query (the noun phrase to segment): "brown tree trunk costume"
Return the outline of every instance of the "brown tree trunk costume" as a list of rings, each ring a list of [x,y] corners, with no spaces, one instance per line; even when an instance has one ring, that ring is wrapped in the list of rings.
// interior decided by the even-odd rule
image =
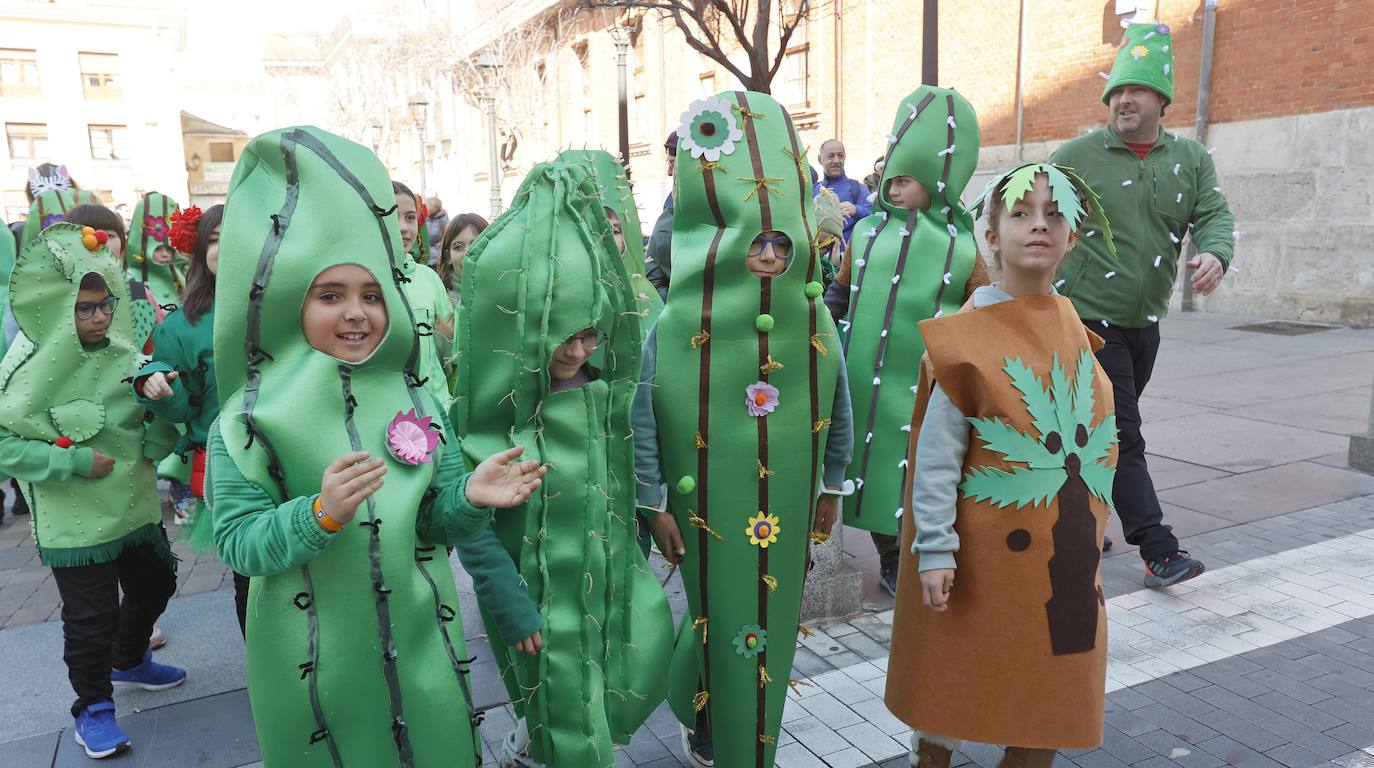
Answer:
[[[966,417],[998,420],[1039,442],[1065,479],[1044,492],[1048,497],[1019,506],[973,495],[965,487],[976,469],[999,483],[1027,466],[992,449],[977,431],[970,436],[957,508],[958,568],[947,611],[940,614],[923,606],[918,557],[911,550],[916,531],[910,503],[904,513],[902,551],[886,702],[892,713],[919,731],[950,738],[1045,749],[1086,748],[1102,743],[1106,661],[1107,620],[1098,572],[1099,548],[1109,511],[1099,492],[1116,455],[1111,383],[1094,361],[1082,372],[1092,391],[1091,419],[1074,429],[1050,430],[1035,421],[1006,367],[1019,357],[1044,390],[1043,404],[1053,397],[1062,423],[1075,363],[1102,341],[1084,328],[1067,298],[1051,296],[1017,299],[920,323],[927,347],[913,420],[906,498],[911,498],[917,439],[935,380]],[[1111,444],[1085,476],[1079,454],[1096,429],[1111,429]]]

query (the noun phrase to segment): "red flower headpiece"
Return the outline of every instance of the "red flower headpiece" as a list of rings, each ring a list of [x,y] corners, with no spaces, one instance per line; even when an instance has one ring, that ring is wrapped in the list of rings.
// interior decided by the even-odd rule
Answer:
[[[202,214],[202,210],[197,206],[193,206],[171,213],[172,224],[168,238],[168,242],[179,252],[186,254],[194,253],[197,237],[197,224]]]
[[[419,226],[424,226],[429,218],[429,211],[425,202],[419,199],[417,194],[417,222]]]

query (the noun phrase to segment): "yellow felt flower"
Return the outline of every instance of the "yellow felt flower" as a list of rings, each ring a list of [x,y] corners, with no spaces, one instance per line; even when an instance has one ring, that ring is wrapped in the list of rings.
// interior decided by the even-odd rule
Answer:
[[[750,543],[765,549],[772,543],[776,543],[780,527],[778,517],[760,511],[757,515],[749,518],[749,526],[745,531],[749,537]]]
[[[1132,58],[1138,60],[1144,58],[1149,54],[1149,49],[1144,45],[1136,45],[1131,51]]]

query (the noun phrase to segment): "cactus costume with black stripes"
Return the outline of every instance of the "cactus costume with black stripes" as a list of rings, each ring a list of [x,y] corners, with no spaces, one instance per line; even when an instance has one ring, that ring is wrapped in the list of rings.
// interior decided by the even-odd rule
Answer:
[[[657,355],[653,405],[669,507],[683,531],[686,553],[681,569],[689,603],[671,665],[669,701],[682,724],[692,728],[699,710],[706,710],[718,766],[772,766],[795,649],[804,576],[834,395],[842,363],[832,320],[821,302],[820,266],[812,248],[812,198],[804,148],[787,112],[768,95],[730,91],[692,104],[679,129],[672,246],[673,283],[656,331]],[[768,229],[783,232],[793,244],[788,268],[776,277],[761,279],[747,270],[746,255],[754,238]]]
[[[850,309],[841,326],[854,414],[855,454],[846,474],[857,488],[844,502],[844,524],[894,536],[899,530],[913,405],[924,344],[917,323],[956,312],[964,301],[966,284],[978,258],[973,219],[959,200],[977,165],[979,136],[976,114],[969,102],[954,90],[924,85],[903,99],[895,118],[873,214],[859,221],[853,229]],[[929,208],[915,211],[896,206],[887,196],[888,184],[896,176],[912,176],[931,194]]]
[[[613,241],[597,184],[585,164],[575,159],[536,165],[526,177],[507,212],[495,220],[466,259],[462,276],[464,322],[459,340],[460,388],[452,413],[470,464],[515,445],[551,468],[541,489],[520,508],[496,517],[494,526],[544,617],[543,650],[533,658],[497,641],[492,644],[511,698],[527,723],[533,760],[548,766],[605,767],[615,763],[614,744],[626,744],[667,693],[664,669],[672,653],[673,623],[666,597],[637,545],[630,408],[639,380],[641,330],[630,281]],[[566,339],[589,327],[599,330],[603,340],[588,364],[593,378],[582,385],[555,391],[548,371],[556,348]]]
[[[389,176],[372,151],[315,128],[302,126],[261,134],[246,147],[232,178],[222,226],[215,319],[215,372],[223,408],[211,436],[211,499],[219,554],[238,568],[274,557],[267,533],[252,542],[227,536],[236,522],[270,533],[278,519],[286,548],[321,535],[311,515],[283,515],[288,506],[304,511],[319,492],[322,472],[334,459],[351,450],[387,458],[385,485],[358,508],[357,517],[300,567],[252,577],[248,606],[247,641],[248,689],[264,760],[269,768],[424,766],[474,766],[482,763],[471,702],[456,589],[443,545],[417,532],[417,522],[434,498],[433,479],[453,463],[443,452],[459,450],[451,433],[422,464],[403,463],[388,452],[388,423],[402,410],[443,423],[437,400],[417,384],[418,338],[394,265],[401,246]],[[356,263],[376,276],[388,315],[386,335],[366,361],[351,365],[312,348],[301,328],[302,303],[314,279],[326,268]],[[237,519],[228,518],[230,482],[258,505]]]

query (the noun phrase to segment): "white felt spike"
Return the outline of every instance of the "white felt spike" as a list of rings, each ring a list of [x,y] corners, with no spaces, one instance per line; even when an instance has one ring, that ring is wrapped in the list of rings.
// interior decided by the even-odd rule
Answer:
[[[1106,72],[1099,71],[1098,76],[1105,80],[1110,80],[1110,74]]]
[[[858,488],[862,488],[864,484],[863,478],[855,478],[853,482],[856,489]]]
[[[951,283],[952,276],[950,272],[946,272],[943,277],[943,283],[946,285],[950,285]]]
[[[918,114],[918,110],[915,104],[907,103],[906,106],[910,110],[910,114],[909,119],[915,119]]]
[[[910,388],[913,394],[914,394],[918,392],[918,386],[914,385]]]
[[[881,382],[880,377],[875,376],[873,379],[873,385],[876,386],[880,385]]]
[[[890,133],[886,135],[889,144],[893,144],[897,142],[897,137],[893,134]]]
[[[860,258],[855,260],[855,265],[861,267],[866,266],[866,259]]]
[[[888,217],[888,213],[885,211],[881,211],[877,214],[880,220],[886,221]]]
[[[855,293],[859,292],[859,286],[856,284],[852,284],[850,287],[851,293]]]
[[[944,181],[937,181],[937,191],[942,192],[944,191],[946,186]]]
[[[865,441],[866,444],[871,443],[873,437],[873,433],[872,432],[868,432],[866,436]]]
[[[1173,169],[1173,173],[1176,175],[1179,175],[1181,167],[1181,164],[1177,163],[1176,164]]]
[[[1151,38],[1156,35],[1154,31],[1148,31],[1141,39],[1142,42]]]
[[[889,332],[888,329],[883,329],[880,334],[880,337],[885,338],[887,337]]]
[[[900,280],[900,275],[894,275],[892,279],[891,278],[891,282],[894,286],[898,284]]]
[[[877,232],[876,228],[872,228],[863,234],[868,238],[872,238],[876,236]]]
[[[903,516],[904,512],[904,508],[898,508],[895,514],[896,519],[897,518],[901,518]]]
[[[953,223],[947,224],[947,229],[952,239],[957,239],[958,235],[958,231],[957,227]]]
[[[947,125],[952,129],[957,129],[957,125],[955,119],[953,115],[948,115],[946,121]]]
[[[909,237],[911,233],[904,225],[899,231],[899,235],[904,238]]]
[[[1183,198],[1183,193],[1179,192],[1181,193],[1177,193],[1176,198],[1176,203],[1181,203]],[[1219,188],[1215,188],[1213,189],[1217,189]]]
[[[1162,46],[1161,50],[1164,51],[1168,51],[1171,47],[1167,44],[1166,44]]]
[[[1147,320],[1152,323],[1157,323],[1159,320],[1158,316],[1154,315],[1148,315]]]
[[[951,143],[951,145],[937,153],[937,157],[943,157],[947,155],[952,155],[955,150],[955,145]]]
[[[1126,187],[1124,186],[1129,186],[1133,184],[1133,180],[1127,179],[1122,182],[1121,186]]]
[[[1171,68],[1169,64],[1168,65],[1167,63],[1163,65],[1163,73],[1166,75],[1170,74],[1169,73]]]
[[[941,210],[941,215],[948,215],[951,210],[951,206],[944,206]]]
[[[1170,231],[1169,236],[1173,243],[1177,244],[1181,242],[1179,237]]]
[[[1060,279],[1054,283],[1054,287],[1057,289],[1061,287],[1066,283],[1066,279]]]
[[[838,321],[844,330],[848,330],[852,325],[849,320],[842,319]]]
[[[1117,274],[1115,271],[1110,271],[1105,274],[1105,279],[1110,279],[1114,278]]]
[[[937,310],[937,311],[933,316],[933,318],[940,318],[943,314],[943,310],[941,309],[942,310]]]
[[[908,459],[902,459],[898,464],[898,469],[906,469],[908,466]]]
[[[1154,267],[1156,268],[1160,267],[1162,260],[1162,255],[1156,255],[1154,262]]]
[[[901,427],[901,431],[906,432],[911,432],[911,425],[908,424]]]

